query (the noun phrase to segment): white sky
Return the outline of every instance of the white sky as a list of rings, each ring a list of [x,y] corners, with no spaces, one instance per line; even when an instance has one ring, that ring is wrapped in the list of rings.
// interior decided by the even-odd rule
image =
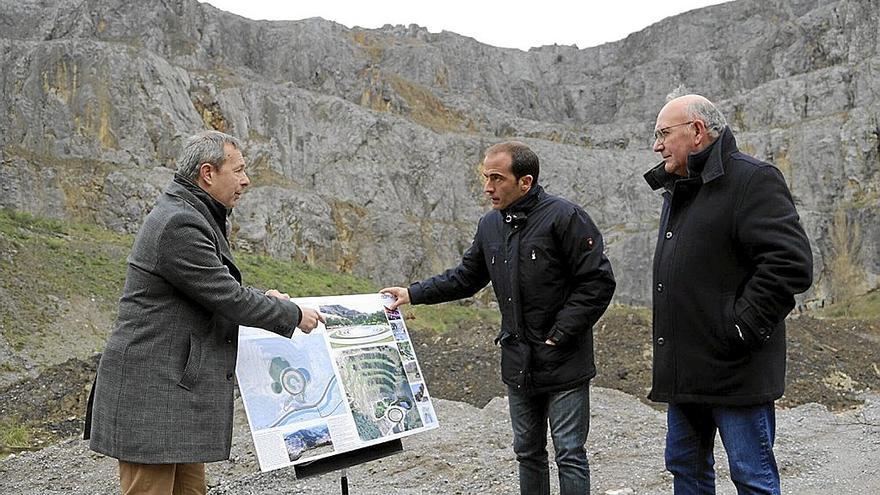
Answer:
[[[722,3],[726,0],[532,0],[527,2],[520,0],[380,0],[206,0],[219,9],[253,19],[282,20],[295,20],[313,17],[320,17],[351,27],[377,28],[385,24],[418,24],[432,32],[449,31],[474,38],[489,45],[526,50],[531,47],[554,44],[567,45],[576,44],[580,49],[621,39],[667,17],[708,5]]]

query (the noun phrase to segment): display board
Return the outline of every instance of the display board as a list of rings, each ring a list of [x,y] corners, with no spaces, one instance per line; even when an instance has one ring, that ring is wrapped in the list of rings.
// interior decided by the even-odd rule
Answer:
[[[316,309],[324,315],[326,322],[307,335],[297,330],[290,340],[264,330],[241,326],[236,373],[261,470],[266,471],[326,458],[400,438],[439,426],[402,314],[386,308],[394,299],[381,293],[292,299],[298,306]]]

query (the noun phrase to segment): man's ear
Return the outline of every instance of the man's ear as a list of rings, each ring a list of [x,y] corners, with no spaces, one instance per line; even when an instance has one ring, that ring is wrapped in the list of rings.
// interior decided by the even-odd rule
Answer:
[[[526,175],[520,178],[520,187],[522,191],[526,191],[532,186],[533,180],[533,176],[531,175]]]
[[[206,162],[201,164],[199,167],[198,179],[206,185],[211,185],[213,181],[213,177],[214,167],[210,164]]]
[[[698,147],[703,144],[707,143],[709,140],[708,130],[705,124],[702,120],[695,120],[693,124],[694,128],[696,132],[694,136],[695,145]]]

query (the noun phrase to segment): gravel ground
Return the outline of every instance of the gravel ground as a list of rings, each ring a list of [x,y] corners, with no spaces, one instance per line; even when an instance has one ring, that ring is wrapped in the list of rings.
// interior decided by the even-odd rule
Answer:
[[[435,399],[435,405],[442,427],[404,439],[404,451],[387,458],[348,469],[350,494],[505,494],[517,492],[516,467],[510,447],[510,432],[506,398],[495,398],[482,409],[465,403]],[[863,394],[864,406],[834,414],[816,403],[778,411],[777,454],[786,494],[880,494],[880,396]],[[671,494],[671,478],[663,469],[664,414],[621,392],[593,386],[592,395],[592,430],[587,444],[592,468],[593,494]],[[91,452],[84,441],[72,439],[36,452],[23,452],[0,462],[0,494],[98,494],[118,492],[115,460]],[[210,494],[324,494],[341,492],[338,473],[297,480],[291,468],[260,474],[242,406],[238,402],[234,444],[231,460],[208,465]],[[716,452],[719,475],[718,494],[732,494],[736,492],[728,477],[723,451]]]

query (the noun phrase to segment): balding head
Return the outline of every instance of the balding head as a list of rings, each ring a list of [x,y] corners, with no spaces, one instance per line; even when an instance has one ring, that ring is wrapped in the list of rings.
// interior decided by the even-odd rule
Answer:
[[[710,100],[703,96],[698,94],[688,94],[670,99],[669,99],[664,108],[671,106],[683,112],[684,116],[689,120],[698,120],[702,121],[713,141],[718,137],[727,125],[727,122],[724,116]]]
[[[699,152],[711,145],[720,135],[727,123],[723,116],[713,103],[703,96],[695,94],[688,94],[671,99],[664,106],[658,115],[655,127],[654,151],[660,153],[665,161],[666,172],[687,176],[687,155]]]

